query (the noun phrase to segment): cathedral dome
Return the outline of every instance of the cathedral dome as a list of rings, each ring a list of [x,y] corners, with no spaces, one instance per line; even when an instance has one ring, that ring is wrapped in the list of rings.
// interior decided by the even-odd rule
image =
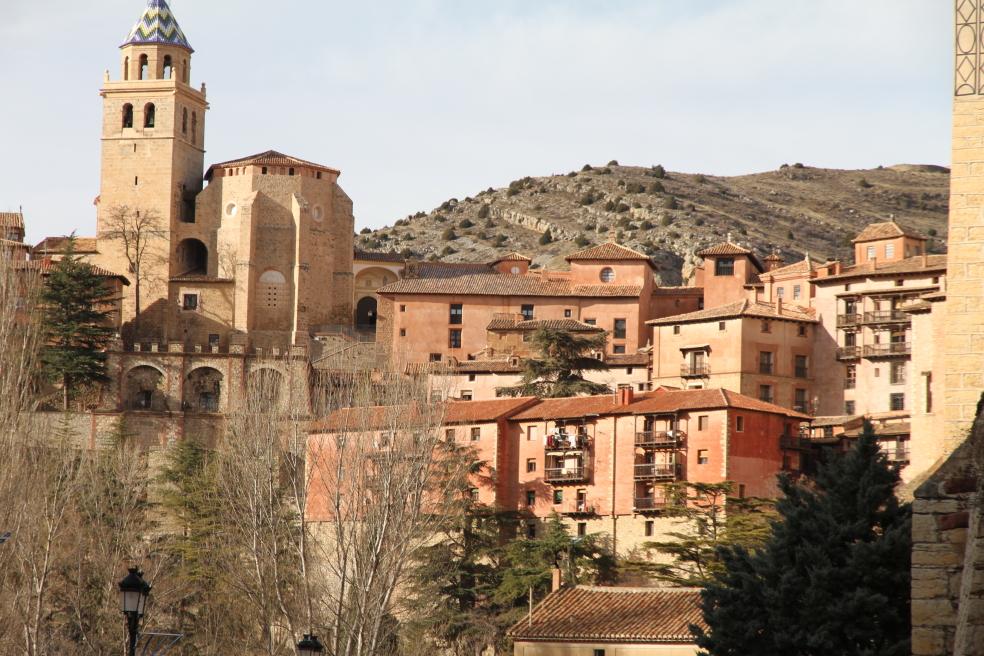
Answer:
[[[143,44],[164,45],[183,47],[193,52],[192,48],[177,22],[166,0],[148,0],[146,9],[129,34],[123,46]]]

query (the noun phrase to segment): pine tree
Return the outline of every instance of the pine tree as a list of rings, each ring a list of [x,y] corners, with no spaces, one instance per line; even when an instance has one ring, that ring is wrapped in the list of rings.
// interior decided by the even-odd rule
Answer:
[[[693,626],[699,646],[712,656],[805,656],[837,654],[847,656],[902,656],[910,653],[910,617],[911,509],[894,497],[899,475],[880,451],[870,424],[866,424],[861,438],[849,453],[834,458],[822,465],[813,485],[799,484],[785,477],[779,482],[784,496],[776,505],[780,517],[766,546],[755,554],[740,546],[721,550],[725,573],[703,589],[702,608],[708,631]]]
[[[513,387],[498,388],[496,392],[508,396],[536,396],[542,398],[553,398],[608,393],[612,390],[605,385],[587,381],[582,374],[587,370],[603,370],[606,364],[590,355],[591,351],[604,350],[608,338],[604,333],[588,336],[581,336],[567,331],[543,327],[533,334],[532,343],[539,353],[539,357],[526,359],[520,384]]]
[[[46,278],[41,300],[44,310],[45,347],[42,353],[42,361],[45,372],[50,378],[61,382],[63,389],[63,407],[67,411],[71,393],[78,388],[106,380],[106,358],[105,349],[113,333],[112,329],[107,323],[109,312],[103,308],[109,305],[111,291],[92,265],[75,257],[74,235],[68,239],[68,247],[63,258],[53,264]]]

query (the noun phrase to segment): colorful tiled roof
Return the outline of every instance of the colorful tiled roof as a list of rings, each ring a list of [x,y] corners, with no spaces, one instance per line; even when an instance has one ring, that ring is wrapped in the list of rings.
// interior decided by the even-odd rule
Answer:
[[[570,254],[565,258],[568,262],[579,261],[644,261],[654,268],[657,267],[647,255],[613,242],[607,242],[603,244]]]
[[[510,330],[523,331],[534,331],[542,329],[548,329],[572,332],[603,332],[601,328],[571,319],[538,320],[520,321],[504,317],[493,318],[487,327],[488,331],[506,331]]]
[[[452,275],[435,277],[408,277],[385,286],[377,291],[381,295],[418,294],[508,296],[615,298],[631,298],[640,296],[642,288],[636,285],[592,285],[576,284],[566,280],[551,280],[537,274],[517,275],[505,275],[492,272],[486,267],[487,272],[479,273],[466,269],[447,271]]]
[[[947,255],[928,255],[924,257],[921,255],[882,264],[878,263],[875,268],[868,264],[856,265],[844,268],[840,274],[815,278],[809,282],[820,285],[851,279],[861,279],[880,276],[893,276],[914,273],[945,273],[947,266]]]
[[[262,153],[211,165],[204,177],[207,181],[211,179],[213,171],[220,168],[227,168],[243,166],[292,166],[313,168],[322,171],[340,175],[340,171],[336,169],[312,162],[293,157],[273,150],[269,150]]]
[[[699,606],[701,590],[694,588],[629,588],[579,586],[552,593],[533,610],[531,618],[524,618],[508,630],[508,637],[518,641],[576,641],[664,643],[693,643],[694,639],[689,627],[695,625],[706,629]]]
[[[185,48],[193,52],[192,48],[176,20],[166,0],[148,0],[146,9],[132,29],[123,45],[144,44],[171,45]]]
[[[745,299],[731,304],[708,309],[647,321],[647,325],[671,325],[743,317],[798,321],[814,323],[818,321],[812,310],[796,306],[784,305],[780,314],[776,304]]]
[[[925,240],[925,237],[913,230],[900,225],[892,220],[888,222],[880,222],[867,225],[857,237],[852,242],[857,243],[885,239],[889,239],[904,236],[917,239]]]
[[[23,214],[19,212],[0,212],[0,227],[5,228],[17,228],[24,229],[25,225],[24,223]]]

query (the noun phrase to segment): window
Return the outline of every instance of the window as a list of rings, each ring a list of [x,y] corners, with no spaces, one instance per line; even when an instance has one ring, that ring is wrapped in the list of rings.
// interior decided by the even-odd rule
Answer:
[[[145,53],[139,57],[139,80],[145,80],[149,79],[149,68],[148,57]]]
[[[630,367],[627,367],[626,370],[626,375],[632,375],[634,371],[634,368]]]
[[[399,311],[404,314],[407,310],[407,306],[405,304],[401,304],[400,307]]]
[[[625,345],[614,345],[613,348],[613,354],[624,354],[626,353],[626,349]]]
[[[587,522],[577,522],[577,534],[579,537],[583,537],[587,535]]]
[[[906,381],[906,362],[891,362],[890,379],[891,384],[896,385],[904,384]]]
[[[850,401],[845,401],[844,410],[845,415],[851,416],[855,415],[856,406],[854,400],[848,400]]]
[[[535,505],[536,497],[536,492],[533,490],[527,490],[525,494],[526,504],[527,506],[531,506]]]
[[[801,378],[808,378],[808,358],[804,355],[796,355],[794,361],[794,372],[796,377]]]
[[[765,402],[772,403],[774,399],[773,394],[773,389],[771,385],[759,385],[759,399]]]
[[[525,304],[521,306],[521,314],[524,320],[528,321],[532,321],[534,318],[534,305],[530,304]]]
[[[604,649],[594,649],[593,652],[593,656],[606,656],[606,650]]]
[[[460,394],[460,399],[464,401],[469,401],[473,400],[473,392],[470,390],[462,390]]]
[[[188,110],[185,108],[182,115],[182,133],[187,135],[188,123]]]
[[[123,80],[126,81],[130,79],[130,58],[125,56],[123,66]]]
[[[783,287],[778,287],[776,291],[777,291],[777,297],[782,300],[785,296],[785,288]]]
[[[188,311],[194,311],[198,309],[198,294],[184,294],[183,297],[182,309]]]
[[[293,168],[289,168],[288,171],[288,176],[294,176],[295,174],[295,169]]]
[[[856,340],[857,336],[856,333],[850,332],[845,333],[844,340],[846,347],[852,347],[856,346]]]
[[[268,167],[265,167],[265,166],[261,168],[261,174],[263,175],[267,175],[268,173]]]
[[[798,301],[801,297],[801,285],[794,285],[793,288],[793,299]]]
[[[462,339],[462,333],[461,329],[450,329],[449,332],[449,348],[456,349],[461,348],[462,344],[461,337]]]
[[[806,337],[807,335],[807,326],[803,325],[799,325],[798,328],[798,336],[801,337]]]
[[[453,325],[458,325],[462,324],[463,320],[463,308],[462,304],[453,304],[450,306],[449,319],[449,323]]]
[[[450,442],[454,442],[456,439],[456,429],[445,429],[445,437],[446,441]]]
[[[745,425],[744,416],[737,416],[736,419],[736,429],[735,427],[736,432],[744,432]]]
[[[278,271],[274,270],[267,270],[259,278],[259,282],[257,291],[260,298],[263,302],[266,309],[280,309],[286,302],[287,291],[286,286],[286,277]],[[233,209],[233,214],[237,211]]]
[[[905,282],[903,279],[899,279],[895,281],[895,286],[898,287],[903,287]]]
[[[172,60],[171,56],[168,55],[163,58],[163,79],[172,79],[173,73],[173,67]]]
[[[401,328],[400,331],[400,336],[402,337],[406,337],[407,333],[407,331],[405,328]]]
[[[613,334],[615,339],[626,339],[626,319],[620,319],[616,318],[614,322]]]
[[[708,450],[704,449],[699,449],[697,452],[697,465],[704,465],[709,463]]]
[[[480,441],[481,437],[481,427],[472,427],[470,430],[470,440],[473,442]]]
[[[469,382],[475,382],[477,379],[477,375],[475,374],[469,374],[468,378]]]
[[[429,361],[433,363],[441,362],[442,360],[442,354],[438,353],[430,353],[429,356]]]
[[[469,493],[471,500],[477,502],[479,499],[479,489],[477,488],[470,488]]]
[[[725,331],[726,329],[726,322],[722,322],[724,321],[718,323],[718,330],[721,331]]]
[[[133,105],[128,103],[123,106],[122,125],[123,128],[133,128]]]
[[[536,539],[536,524],[531,522],[527,524],[526,529],[526,537],[529,539]]]
[[[553,502],[555,505],[563,503],[563,489],[554,489],[553,492]]]
[[[734,275],[735,262],[733,258],[718,258],[715,262],[715,276],[730,276]]]
[[[199,404],[203,412],[218,412],[218,398],[216,394],[211,392],[202,392],[199,396]]]
[[[740,499],[744,499],[746,495],[746,488],[745,484],[739,484],[738,488],[738,496]]]
[[[564,317],[567,318],[571,318],[572,316],[572,310],[570,309],[565,309],[564,312]]]
[[[923,372],[924,382],[925,406],[925,413],[932,413],[932,372]]]
[[[215,348],[219,346],[220,340],[220,334],[208,334],[208,340],[209,346]]]
[[[771,331],[771,322],[767,320],[763,320],[761,324],[761,332],[766,333],[770,333]]]
[[[137,409],[146,410],[151,408],[152,404],[153,390],[141,390],[137,392],[136,405]]]
[[[760,352],[759,370],[761,374],[772,374],[774,367],[774,354],[771,352]]]
[[[876,246],[868,246],[866,250],[867,259],[870,260],[875,259],[876,255]]]
[[[654,523],[651,519],[645,522],[644,529],[644,535],[647,537],[652,537],[654,533]]]
[[[527,433],[526,437],[527,441],[535,441],[537,437],[537,426],[527,426]]]
[[[198,121],[197,116],[197,112],[192,112],[191,134],[191,138],[192,144],[196,144],[197,140],[197,134],[198,130],[197,127]]]
[[[536,472],[537,467],[536,463],[536,459],[531,458],[526,460],[526,472],[531,473]]]
[[[616,276],[614,271],[611,267],[606,267],[601,270],[600,277],[601,281],[605,283],[610,283],[614,281]]]
[[[885,255],[886,259],[892,259],[895,255],[895,244],[890,243],[885,245]]]
[[[154,128],[156,120],[156,109],[154,103],[146,103],[144,110],[144,128]]]
[[[891,393],[890,396],[890,411],[901,411],[905,410],[905,393]]]
[[[794,410],[803,413],[807,413],[809,404],[808,402],[806,389],[797,388],[794,392]]]
[[[673,335],[677,335],[681,334],[681,326],[679,325],[674,325],[673,328]]]
[[[703,415],[698,417],[698,431],[704,431],[708,429],[709,421],[709,416]]]
[[[595,326],[597,322],[597,320],[593,318],[588,318],[584,320],[584,323],[588,325]]]

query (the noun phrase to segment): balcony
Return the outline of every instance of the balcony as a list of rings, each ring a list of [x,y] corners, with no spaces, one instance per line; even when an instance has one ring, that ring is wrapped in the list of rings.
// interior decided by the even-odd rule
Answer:
[[[645,463],[634,465],[634,474],[635,480],[663,480],[670,481],[676,479],[676,465],[671,463]]]
[[[884,450],[889,461],[893,463],[906,464],[910,462],[909,447],[898,447],[894,448],[891,448]]]
[[[910,322],[910,314],[898,310],[888,310],[884,311],[864,312],[864,323],[867,324],[906,323]]]
[[[574,483],[587,481],[590,473],[586,467],[571,467],[549,468],[545,469],[544,474],[544,480],[549,483]]]
[[[681,368],[681,377],[686,378],[695,378],[708,377],[711,373],[709,365],[705,364],[684,364]]]
[[[784,450],[805,450],[808,446],[805,440],[801,436],[783,435],[780,438],[780,448]]]
[[[849,360],[861,358],[861,346],[845,346],[837,349],[836,356],[838,360]]]
[[[657,449],[673,449],[677,448],[681,445],[683,434],[679,431],[643,431],[636,433],[634,445],[638,447]]]
[[[580,431],[574,434],[560,433],[556,433],[548,435],[546,440],[545,451],[550,452],[573,452],[586,450],[589,446],[589,437],[587,433]]]
[[[861,324],[862,320],[862,314],[852,313],[854,314],[846,314],[838,315],[836,324],[838,328],[854,326]]]
[[[560,514],[570,516],[591,516],[599,514],[595,505],[584,501],[579,501],[571,508],[566,508],[561,510]]]
[[[644,497],[642,498],[635,498],[633,506],[634,511],[639,513],[656,512],[671,510],[678,508],[681,505],[672,499],[651,497]]]
[[[907,342],[892,342],[887,344],[881,344],[867,345],[863,347],[863,357],[868,358],[897,357],[905,357],[911,355],[911,343]]]

